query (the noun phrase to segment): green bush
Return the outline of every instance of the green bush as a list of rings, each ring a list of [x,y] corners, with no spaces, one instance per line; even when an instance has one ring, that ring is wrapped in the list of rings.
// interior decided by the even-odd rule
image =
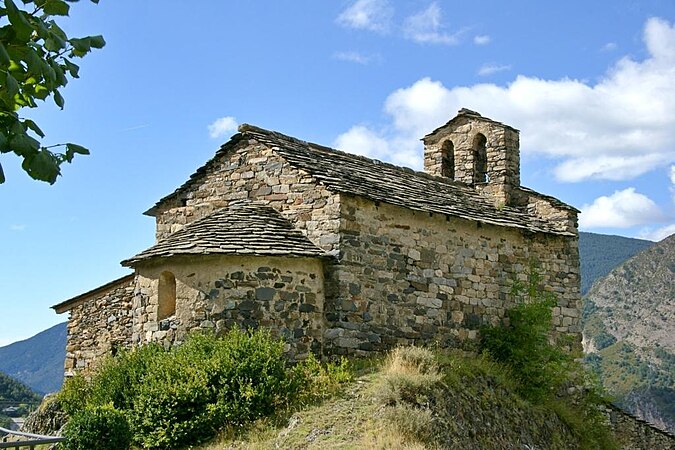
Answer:
[[[268,333],[256,332],[250,335],[239,331],[231,331],[221,340],[198,334],[193,336],[165,357],[155,359],[153,368],[146,375],[137,390],[131,415],[138,443],[147,448],[157,448],[176,447],[203,441],[211,437],[224,425],[237,426],[272,413],[284,404],[298,392],[300,386],[286,368],[282,342],[271,339]]]
[[[64,409],[70,416],[91,407],[110,405],[124,413],[129,420],[135,444],[144,448],[178,448],[207,440],[224,428],[238,428],[259,418],[283,411],[293,404],[308,403],[322,398],[335,391],[340,383],[351,379],[351,373],[345,359],[339,364],[321,365],[313,356],[294,367],[289,366],[283,353],[283,341],[273,340],[268,332],[259,331],[251,333],[235,330],[220,338],[206,334],[191,334],[183,345],[168,350],[158,345],[148,345],[129,351],[122,351],[116,357],[105,360],[88,380],[80,375],[69,379],[59,395]]]
[[[562,382],[567,380],[573,360],[573,356],[550,342],[550,335],[552,324],[552,309],[556,304],[554,295],[539,289],[539,279],[536,271],[531,270],[528,286],[518,283],[514,284],[513,294],[518,301],[517,305],[506,312],[508,326],[486,327],[481,330],[481,346],[492,358],[509,366],[520,382],[519,393],[530,400],[538,401],[556,392]]]
[[[129,425],[123,413],[117,410],[111,405],[104,405],[84,409],[73,416],[66,425],[64,431],[65,440],[62,446],[67,450],[124,450],[129,448],[131,443],[131,433]]]

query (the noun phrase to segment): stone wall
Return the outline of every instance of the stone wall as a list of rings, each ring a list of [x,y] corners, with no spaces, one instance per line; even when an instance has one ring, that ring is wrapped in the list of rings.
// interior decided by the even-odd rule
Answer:
[[[138,279],[133,305],[134,321],[132,338],[135,345],[153,341],[161,341],[168,345],[182,341],[189,331],[195,329],[211,329],[220,334],[233,327],[256,328],[262,327],[270,329],[276,337],[283,337],[287,344],[286,350],[291,358],[303,358],[311,351],[321,353],[324,303],[324,281],[322,260],[314,258],[228,256],[178,257],[152,264],[145,264],[137,267]],[[157,321],[159,276],[163,271],[170,271],[176,278],[176,313],[163,321]]]
[[[106,355],[113,353],[115,349],[129,346],[132,326],[132,306],[134,290],[133,280],[116,286],[109,291],[89,298],[70,309],[70,316],[68,322],[65,367],[65,376],[73,376],[76,372],[88,367],[93,363]]]
[[[425,172],[437,176],[442,176],[444,143],[452,141],[454,169],[454,180],[467,184],[473,184],[477,183],[475,169],[475,137],[480,134],[486,138],[487,178],[486,183],[481,180],[477,181],[483,185],[482,191],[494,198],[496,204],[506,205],[511,203],[511,192],[520,186],[520,171],[519,138],[517,130],[497,122],[487,119],[467,115],[458,117],[445,126],[435,131],[432,135],[425,137],[424,164]]]
[[[251,139],[240,142],[226,154],[208,164],[200,183],[189,187],[177,198],[166,203],[156,214],[157,228],[156,237],[160,239],[182,228],[187,224],[210,213],[215,209],[227,206],[230,201],[246,199],[266,201],[299,229],[305,233],[315,245],[327,251],[334,250],[338,245],[339,208],[338,195],[329,191],[304,171],[296,169],[266,146]]]
[[[340,260],[331,275],[336,286],[335,300],[327,303],[325,314],[330,326],[324,336],[324,348],[327,353],[360,353],[383,350],[395,345],[423,344],[437,342],[443,345],[462,345],[477,338],[479,327],[484,324],[497,324],[504,316],[505,310],[514,304],[510,294],[514,280],[526,281],[530,263],[536,263],[542,275],[543,287],[557,295],[558,305],[553,312],[556,333],[579,335],[580,302],[578,253],[576,237],[528,233],[517,229],[491,226],[449,217],[414,211],[343,195],[340,200],[342,210]]]
[[[675,449],[675,436],[666,432],[660,430],[640,419],[635,417],[616,407],[609,407],[606,412],[609,420],[609,423],[622,450],[662,450]]]

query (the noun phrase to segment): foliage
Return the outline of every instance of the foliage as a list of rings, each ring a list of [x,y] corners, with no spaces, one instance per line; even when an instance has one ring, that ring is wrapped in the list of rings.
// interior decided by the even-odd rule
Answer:
[[[53,18],[67,15],[71,6],[67,3],[77,0],[22,0],[25,9],[18,8],[13,0],[3,0],[4,7],[0,7],[0,23],[4,24],[0,29],[0,153],[14,153],[22,159],[22,167],[33,179],[54,183],[60,172],[60,165],[64,162],[71,162],[76,154],[88,154],[89,150],[79,145],[71,143],[43,146],[37,138],[44,138],[45,134],[35,122],[18,114],[23,108],[37,108],[37,101],[52,97],[56,105],[63,109],[64,99],[60,91],[69,82],[69,77],[79,78],[79,68],[72,59],[84,57],[92,48],[101,48],[106,44],[102,36],[89,36],[81,38],[68,37]],[[0,184],[6,179],[0,165]],[[62,147],[66,150],[62,153],[52,151],[56,147]],[[95,4],[99,0],[90,0]]]
[[[123,413],[129,421],[134,442],[143,448],[176,448],[201,442],[214,436],[220,429],[242,427],[261,417],[278,413],[299,402],[310,403],[335,391],[337,385],[352,378],[346,362],[324,366],[312,357],[294,367],[287,365],[283,352],[283,342],[271,338],[268,332],[259,331],[251,333],[233,330],[221,338],[206,334],[192,334],[181,346],[167,350],[157,345],[147,345],[131,351],[123,351],[105,361],[89,380],[77,375],[67,381],[60,395],[65,410],[73,415],[93,407],[110,405]]]
[[[24,403],[39,403],[41,399],[39,395],[35,393],[27,386],[5,374],[0,371],[0,406],[8,406],[9,404],[16,405]]]
[[[64,428],[64,435],[66,439],[63,444],[65,450],[120,450],[129,449],[131,442],[131,433],[128,421],[122,412],[109,405],[103,405],[84,409],[73,416]]]
[[[435,352],[414,347],[394,350],[383,371],[379,397],[385,406],[383,418],[407,444],[421,444],[433,448],[510,448],[513,440],[527,446],[556,449],[578,448],[587,449],[613,449],[615,444],[600,420],[602,416],[593,409],[581,406],[585,399],[573,404],[569,398],[550,400],[535,406],[519,397],[517,393],[522,381],[513,379],[514,373],[510,368],[484,354],[469,358],[462,356],[460,352]]]
[[[353,369],[348,359],[342,357],[338,363],[322,363],[311,353],[304,361],[293,368],[293,376],[298,384],[302,387],[299,391],[295,402],[299,405],[309,405],[337,394],[344,383],[352,381],[354,377]]]
[[[539,276],[535,270],[531,270],[528,276],[528,285],[518,282],[514,283],[512,293],[517,301],[517,305],[507,311],[506,316],[508,320],[508,326],[484,327],[481,331],[481,348],[496,360],[509,366],[514,374],[520,381],[519,391],[526,398],[537,401],[554,394],[568,377],[573,361],[573,356],[550,342],[550,336],[552,320],[552,309],[556,304],[554,294],[539,289]]]

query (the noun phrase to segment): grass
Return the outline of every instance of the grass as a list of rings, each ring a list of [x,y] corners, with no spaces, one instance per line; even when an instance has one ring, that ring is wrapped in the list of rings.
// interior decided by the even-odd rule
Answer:
[[[575,405],[564,398],[557,398],[535,405],[518,395],[517,382],[506,367],[484,356],[466,357],[459,352],[436,352],[414,347],[398,348],[375,363],[361,363],[362,369],[351,383],[344,384],[333,396],[299,411],[291,411],[258,421],[245,430],[229,430],[209,444],[198,450],[235,449],[247,450],[277,448],[312,449],[455,449],[486,449],[545,448],[549,449],[588,448],[615,448],[608,435],[589,429]]]

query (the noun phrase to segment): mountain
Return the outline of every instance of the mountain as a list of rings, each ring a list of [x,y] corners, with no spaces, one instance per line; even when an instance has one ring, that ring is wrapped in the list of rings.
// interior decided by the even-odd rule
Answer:
[[[30,409],[40,403],[41,397],[34,392],[28,387],[11,377],[0,372],[0,427],[9,428],[11,423],[10,417],[18,417],[26,415]]]
[[[66,336],[66,323],[60,323],[28,339],[10,344],[0,348],[0,371],[22,382],[38,393],[43,394],[58,391],[63,383],[63,366],[65,358]]]
[[[631,257],[654,244],[654,242],[645,240],[629,238],[619,236],[580,232],[579,235],[579,247],[581,271],[581,293],[583,297],[586,294],[597,279],[607,276],[611,270]]]
[[[598,375],[604,385],[615,398],[617,403],[634,414],[670,432],[675,434],[675,282],[675,234],[633,256],[594,284],[584,299],[583,322],[583,342],[587,363]]]

